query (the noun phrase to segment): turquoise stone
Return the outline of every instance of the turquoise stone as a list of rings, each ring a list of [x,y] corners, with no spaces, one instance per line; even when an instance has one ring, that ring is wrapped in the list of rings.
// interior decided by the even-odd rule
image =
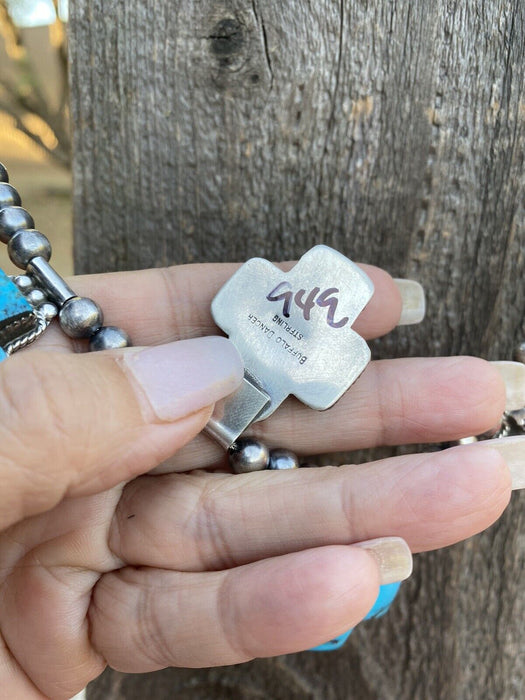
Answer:
[[[1,269],[0,272],[0,327],[6,325],[17,318],[32,313],[33,309],[31,305],[16,285]]]
[[[374,605],[364,619],[365,620],[382,617],[387,612],[397,595],[401,584],[397,582],[391,584],[387,584],[380,586],[379,594]],[[314,648],[309,651],[331,651],[342,647],[354,629],[350,630],[326,643]]]
[[[1,269],[0,272],[0,361],[6,358],[6,354],[2,347],[6,347],[8,343],[14,340],[33,328],[35,324],[35,317],[32,306],[15,284],[9,278]]]

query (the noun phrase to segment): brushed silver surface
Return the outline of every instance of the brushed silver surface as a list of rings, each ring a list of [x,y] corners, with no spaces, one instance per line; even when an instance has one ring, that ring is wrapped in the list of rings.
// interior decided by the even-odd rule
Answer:
[[[242,356],[247,370],[270,399],[268,406],[259,413],[257,421],[270,416],[290,393],[315,410],[325,410],[334,404],[360,375],[370,360],[370,351],[367,344],[351,327],[374,293],[373,283],[360,268],[340,253],[325,245],[318,245],[306,253],[290,272],[284,272],[264,259],[254,258],[246,262],[219,291],[212,303],[212,314],[216,323],[230,338]]]
[[[269,396],[258,388],[246,373],[242,383],[237,391],[216,404],[212,416],[206,425],[205,429],[218,443],[227,448],[234,443],[237,439],[257,418],[270,402]]]

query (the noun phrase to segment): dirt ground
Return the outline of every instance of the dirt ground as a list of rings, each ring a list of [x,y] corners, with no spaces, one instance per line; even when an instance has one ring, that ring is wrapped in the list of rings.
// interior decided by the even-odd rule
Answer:
[[[72,251],[72,198],[71,176],[67,171],[44,158],[41,152],[10,131],[0,128],[0,160],[8,169],[11,184],[17,189],[21,196],[23,205],[31,214],[35,221],[35,227],[47,236],[51,242],[53,249],[52,264],[61,275],[71,275],[73,270]],[[19,272],[9,260],[5,246],[0,243],[0,266],[6,273],[11,274]]]

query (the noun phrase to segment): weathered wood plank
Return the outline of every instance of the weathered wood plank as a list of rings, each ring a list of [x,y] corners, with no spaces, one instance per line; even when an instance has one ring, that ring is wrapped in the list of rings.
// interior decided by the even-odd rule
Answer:
[[[257,254],[276,259],[296,256],[315,243],[327,242],[356,259],[382,264],[395,275],[419,278],[428,289],[429,317],[420,328],[399,331],[375,344],[377,356],[470,353],[492,358],[508,358],[514,343],[525,336],[525,7],[520,0],[484,2],[401,0],[377,3],[348,0],[289,1],[265,0],[178,1],[158,0],[75,0],[71,20],[72,100],[75,152],[76,265],[80,271],[133,268],[199,260],[245,259]],[[361,626],[343,651],[326,655],[303,654],[212,671],[167,671],[152,677],[125,677],[109,673],[89,692],[91,698],[323,698],[516,698],[525,696],[524,499],[516,496],[504,519],[486,534],[447,551],[417,557],[415,573],[388,619]]]

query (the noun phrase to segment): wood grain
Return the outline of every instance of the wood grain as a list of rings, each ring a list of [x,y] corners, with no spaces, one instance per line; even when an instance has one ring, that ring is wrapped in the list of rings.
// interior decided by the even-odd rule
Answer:
[[[374,345],[377,357],[471,353],[492,359],[509,358],[514,344],[525,336],[525,6],[522,1],[393,0],[372,3],[361,0],[223,0],[204,3],[194,0],[77,0],[72,4],[70,29],[75,198],[76,266],[82,272],[136,268],[192,261],[241,260],[258,255],[280,260],[297,256],[315,243],[326,242],[355,259],[382,265],[395,275],[418,278],[427,288],[429,314],[422,327],[399,330]],[[342,651],[324,655],[305,653],[226,669],[166,671],[152,676],[125,677],[109,671],[89,689],[89,698],[229,698],[313,699],[516,698],[525,696],[525,500],[516,495],[506,515],[487,533],[446,551],[417,557],[414,575],[386,620],[362,624]]]

